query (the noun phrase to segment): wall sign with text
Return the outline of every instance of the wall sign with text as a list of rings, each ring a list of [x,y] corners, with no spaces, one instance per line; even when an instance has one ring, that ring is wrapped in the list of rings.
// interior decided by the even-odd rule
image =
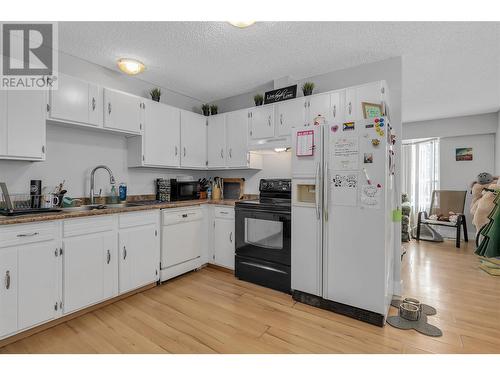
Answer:
[[[264,104],[270,104],[282,101],[296,98],[297,90],[297,85],[292,85],[294,86],[290,86],[266,92],[264,98]]]

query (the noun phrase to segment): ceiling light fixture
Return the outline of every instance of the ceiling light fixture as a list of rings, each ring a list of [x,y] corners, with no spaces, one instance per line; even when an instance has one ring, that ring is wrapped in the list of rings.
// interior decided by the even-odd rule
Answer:
[[[228,21],[230,24],[236,27],[241,28],[245,28],[250,26],[254,24],[257,21]]]
[[[118,68],[123,72],[129,75],[136,75],[144,71],[145,69],[145,65],[141,62],[137,60],[128,58],[122,58],[117,61]]]
[[[282,147],[278,148],[274,148],[274,151],[278,153],[285,152],[289,151],[290,149],[290,147]]]

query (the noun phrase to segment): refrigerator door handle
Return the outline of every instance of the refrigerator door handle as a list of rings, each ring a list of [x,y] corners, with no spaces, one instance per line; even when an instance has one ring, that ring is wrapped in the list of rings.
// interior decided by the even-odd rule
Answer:
[[[328,220],[328,210],[329,188],[328,166],[329,165],[325,164],[324,169],[324,199],[323,197],[324,205],[323,209],[324,215],[324,219],[326,223]]]
[[[316,215],[318,220],[320,220],[321,216],[320,208],[319,195],[319,191],[321,187],[320,184],[320,163],[318,162],[316,166],[315,183],[315,195],[316,211]]]

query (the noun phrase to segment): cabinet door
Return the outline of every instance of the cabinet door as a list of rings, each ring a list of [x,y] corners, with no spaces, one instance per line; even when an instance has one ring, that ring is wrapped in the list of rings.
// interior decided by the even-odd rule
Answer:
[[[208,117],[207,139],[208,155],[208,167],[224,167],[226,163],[226,150],[225,127],[225,115],[217,115]]]
[[[214,262],[219,265],[227,268],[234,269],[235,248],[234,241],[235,243],[234,234],[235,223],[234,220],[222,219],[217,219],[216,217],[214,227]]]
[[[180,164],[180,156],[179,152],[180,144],[180,110],[176,108],[160,103],[152,101],[146,101],[144,110],[145,122],[143,141],[144,143],[144,164],[155,166],[167,166],[178,167]]]
[[[229,167],[247,167],[247,160],[248,151],[247,146],[247,134],[248,114],[247,110],[241,110],[239,111],[231,112],[226,114],[226,165]]]
[[[18,275],[17,262],[17,249],[13,248],[7,248],[5,249],[0,249],[0,322],[0,337],[14,333],[17,329],[17,307],[18,303],[17,298],[18,289],[17,284]]]
[[[256,107],[250,110],[249,134],[251,139],[261,139],[270,138],[274,137],[274,105],[267,105],[269,106]]]
[[[12,90],[7,92],[7,125],[8,129],[7,136],[7,156],[32,159],[43,159],[45,152],[45,132],[46,110],[46,96],[44,91],[33,90],[33,91]]]
[[[55,317],[59,308],[58,282],[59,276],[59,249],[55,241],[46,241],[48,242],[35,243],[18,247],[18,325],[20,330],[39,324],[52,319]]]
[[[287,136],[291,135],[291,127],[302,127],[305,123],[305,115],[304,98],[298,98],[300,99],[286,101],[276,104],[276,116],[277,132],[278,136]]]
[[[369,84],[348,88],[346,91],[346,119],[350,120],[363,119],[364,115],[362,107],[363,102],[378,104],[383,104],[383,89],[382,82],[375,82]]]
[[[63,240],[64,256],[64,312],[67,313],[86,307],[99,302],[116,294],[116,291],[112,289],[117,283],[112,279],[118,275],[111,267],[113,264],[117,269],[116,256],[116,248],[117,244],[116,234],[112,233],[106,234],[99,233],[88,235],[69,238]]]
[[[330,94],[330,98],[331,120],[333,122],[341,122],[343,119],[344,109],[342,105],[344,93],[343,91],[338,91]]]
[[[141,131],[142,109],[142,99],[136,96],[106,88],[104,90],[104,127],[130,133],[139,134]]]
[[[330,94],[319,94],[321,95],[316,95],[306,98],[307,112],[307,116],[306,120],[308,125],[313,125],[316,117],[320,115],[324,117],[328,123],[331,121],[331,111]]]
[[[207,148],[206,117],[192,112],[181,110],[181,166],[191,168],[202,168],[206,167]]]
[[[119,272],[119,291],[122,293],[135,289],[153,282],[157,280],[159,261],[159,244],[157,240],[157,225],[144,225],[146,226],[134,227],[120,230],[119,237],[119,251],[120,255]]]
[[[58,89],[50,89],[50,111],[49,115],[51,119],[59,120],[63,120],[88,124],[89,122],[89,83],[85,81],[63,74],[58,75]]]
[[[98,126],[102,126],[103,122],[103,91],[102,87],[100,87],[94,84],[88,83],[88,123],[92,125]]]

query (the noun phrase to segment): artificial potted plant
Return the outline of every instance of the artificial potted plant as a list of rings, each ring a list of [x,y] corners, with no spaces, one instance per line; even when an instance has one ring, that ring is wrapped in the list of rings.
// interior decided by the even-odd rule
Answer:
[[[259,94],[256,94],[254,97],[254,101],[256,106],[259,106],[263,104],[264,99],[263,95]]]
[[[304,96],[308,96],[312,94],[314,89],[315,85],[313,82],[305,82],[302,87],[303,94]]]
[[[205,116],[209,116],[210,114],[210,106],[207,104],[203,104],[201,108],[202,110],[203,115]]]
[[[216,115],[218,112],[218,106],[216,105],[211,105],[210,108],[210,114],[212,115]]]
[[[161,89],[159,88],[155,88],[151,90],[150,93],[151,98],[153,101],[160,102],[161,93]]]

